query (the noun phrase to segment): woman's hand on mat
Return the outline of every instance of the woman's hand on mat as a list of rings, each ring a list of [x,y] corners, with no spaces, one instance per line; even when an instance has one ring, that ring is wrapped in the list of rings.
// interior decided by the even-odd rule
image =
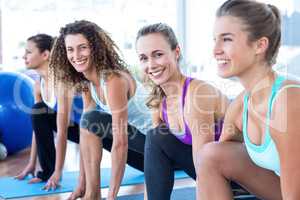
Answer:
[[[29,163],[22,172],[15,176],[14,178],[19,180],[23,180],[27,175],[32,174],[33,177],[34,175],[35,169],[35,165],[30,163]]]
[[[68,198],[67,200],[75,200],[84,196],[85,192],[85,188],[80,186],[77,186],[77,187],[71,194]]]
[[[47,191],[52,190],[54,190],[60,187],[59,181],[60,181],[61,176],[61,172],[55,171],[54,172],[50,178],[48,179],[47,183],[44,187],[43,189]]]
[[[43,181],[43,180],[37,177],[35,177],[31,179],[27,182],[30,184],[39,183]]]

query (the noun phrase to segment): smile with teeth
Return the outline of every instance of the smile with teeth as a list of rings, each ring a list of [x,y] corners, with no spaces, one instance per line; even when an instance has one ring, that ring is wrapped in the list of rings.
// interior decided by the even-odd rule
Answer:
[[[159,76],[160,75],[161,75],[164,70],[162,68],[161,70],[153,72],[151,72],[149,73],[155,77]]]
[[[86,63],[87,59],[85,59],[76,61],[73,62],[77,65],[81,65],[85,63]]]
[[[221,65],[224,64],[226,64],[230,61],[228,60],[217,60],[217,63]]]

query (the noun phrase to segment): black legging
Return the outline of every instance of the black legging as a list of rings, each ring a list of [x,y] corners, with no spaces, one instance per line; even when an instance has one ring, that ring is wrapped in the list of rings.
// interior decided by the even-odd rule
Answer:
[[[44,102],[39,102],[33,105],[31,117],[33,130],[34,131],[36,140],[38,157],[40,164],[42,170],[37,173],[37,177],[44,181],[48,180],[54,171],[55,167],[55,154],[54,131],[57,131],[56,117],[57,113],[53,110],[48,107]],[[79,143],[79,126],[77,123],[71,122],[68,128],[68,139],[76,143]]]
[[[180,169],[185,171],[188,175],[194,179],[196,179],[196,175],[193,161],[192,152],[192,146],[184,144],[176,138],[164,124],[160,124],[159,126],[153,129],[148,132],[146,137],[145,152],[145,177],[147,190],[148,200],[169,200],[170,198],[174,183],[174,173],[176,169]]]
[[[103,146],[106,150],[111,151],[112,144],[113,140],[112,131],[112,119],[111,115],[102,111],[98,110],[91,110],[83,113],[81,118],[80,127],[86,129],[90,132],[94,133],[102,139]],[[141,171],[144,171],[144,155],[145,135],[141,133],[141,132],[132,125],[128,125],[128,149],[127,164]]]
[[[145,178],[147,190],[148,200],[168,200],[170,199],[174,183],[174,171],[179,169],[185,171],[191,178],[196,179],[196,174],[193,161],[192,145],[187,145],[178,140],[171,132],[167,126],[162,123],[156,128],[152,129],[148,132],[146,137],[145,152]],[[232,182],[231,181],[231,185],[237,194],[250,194],[236,183]]]

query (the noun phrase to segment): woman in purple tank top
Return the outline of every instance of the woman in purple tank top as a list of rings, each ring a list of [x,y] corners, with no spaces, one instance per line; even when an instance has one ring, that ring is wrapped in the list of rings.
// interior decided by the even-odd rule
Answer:
[[[172,29],[166,24],[159,23],[146,26],[139,30],[136,41],[136,48],[143,71],[145,75],[146,83],[150,83],[151,92],[147,104],[153,111],[153,124],[155,128],[148,132],[146,137],[145,154],[145,172],[148,200],[166,200],[170,198],[174,182],[174,173],[175,169],[181,169],[194,179],[196,179],[195,166],[199,159],[198,153],[203,144],[217,140],[220,132],[220,127],[215,128],[216,123],[222,119],[229,103],[228,99],[218,90],[204,81],[193,79],[182,74],[179,67],[179,61],[181,56],[179,46],[175,35]]]

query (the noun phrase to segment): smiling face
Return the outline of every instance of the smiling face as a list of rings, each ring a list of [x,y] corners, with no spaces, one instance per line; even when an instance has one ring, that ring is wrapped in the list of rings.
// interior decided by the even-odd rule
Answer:
[[[258,61],[257,56],[257,50],[255,42],[250,42],[248,38],[248,33],[243,29],[245,28],[242,23],[242,21],[235,17],[229,16],[224,16],[216,18],[214,29],[214,34],[215,44],[213,53],[216,60],[218,64],[218,75],[224,78],[227,78],[235,76],[239,77],[250,68],[255,65]]]
[[[151,33],[146,35],[139,38],[136,43],[136,49],[138,54],[139,60],[145,74],[157,85],[161,85],[167,82],[178,70],[178,61],[180,53],[179,46],[174,50],[172,50],[170,45],[161,33]]]
[[[41,67],[48,60],[49,56],[49,51],[47,50],[43,51],[45,52],[40,52],[39,48],[38,48],[34,42],[29,40],[26,45],[25,52],[24,56],[23,57],[25,64],[28,69],[37,69]]]
[[[91,70],[91,51],[89,43],[85,36],[81,34],[70,34],[65,37],[65,44],[67,55],[67,57],[72,66],[74,67],[77,72],[85,73]]]

